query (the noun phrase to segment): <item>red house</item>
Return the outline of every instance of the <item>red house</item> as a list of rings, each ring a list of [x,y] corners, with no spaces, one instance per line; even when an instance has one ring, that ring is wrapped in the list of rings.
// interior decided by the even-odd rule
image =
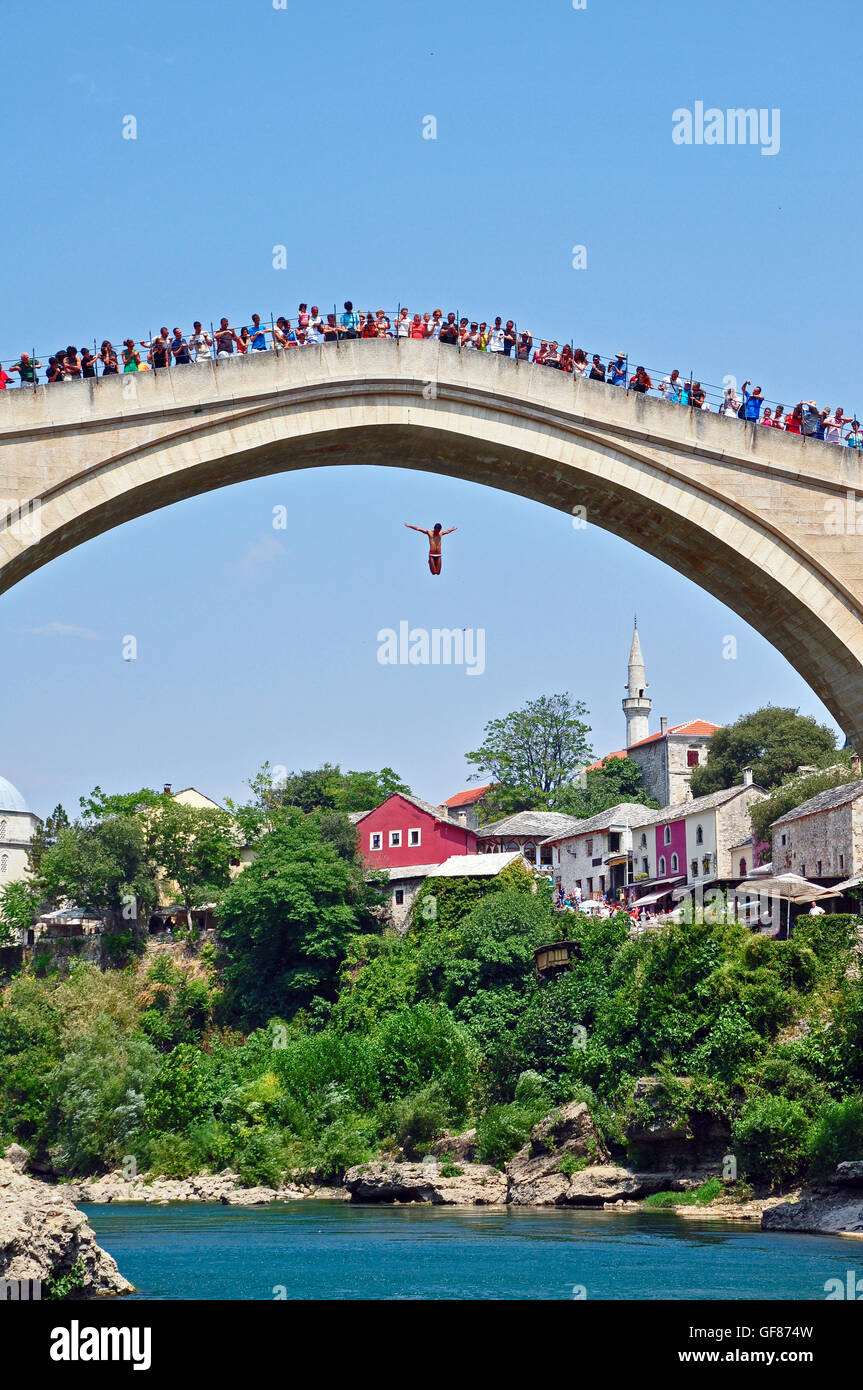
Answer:
[[[433,865],[442,863],[453,855],[472,854],[477,851],[476,835],[472,831],[422,800],[401,794],[395,793],[374,810],[364,813],[356,819],[360,850],[370,868],[401,868],[412,865]]]

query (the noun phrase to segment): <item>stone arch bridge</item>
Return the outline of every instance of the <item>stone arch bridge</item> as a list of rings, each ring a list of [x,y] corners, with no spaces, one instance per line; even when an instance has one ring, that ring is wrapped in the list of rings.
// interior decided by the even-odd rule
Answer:
[[[246,479],[293,469],[344,463],[394,465],[457,477],[517,493],[613,531],[677,569],[729,606],[780,650],[820,697],[857,749],[863,751],[863,548],[857,534],[856,497],[863,469],[859,452],[702,412],[502,357],[410,340],[358,340],[125,376],[0,393],[0,593],[60,554],[117,525],[184,498]]]

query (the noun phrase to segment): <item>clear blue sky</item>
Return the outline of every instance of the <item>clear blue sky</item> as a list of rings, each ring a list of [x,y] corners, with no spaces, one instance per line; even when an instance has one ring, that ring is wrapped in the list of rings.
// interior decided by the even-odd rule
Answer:
[[[493,0],[272,6],[272,0],[158,0],[136,6],[98,0],[83,6],[11,6],[4,15],[1,99],[5,220],[0,358],[177,324],[295,311],[299,300],[497,313],[606,354],[623,346],[637,360],[716,381],[754,377],[769,397],[863,410],[857,301],[860,117],[852,73],[863,35],[859,4],[838,0],[824,8],[796,0],[659,7],[635,2]],[[437,801],[468,784],[463,752],[479,744],[485,722],[542,693],[567,689],[589,705],[596,754],[621,746],[623,684],[634,609],[638,611],[655,718],[728,720],[769,700],[827,716],[804,682],[762,638],[694,585],[626,543],[594,529],[575,533],[567,516],[504,493],[397,469],[346,469],[281,475],[210,494],[133,522],[57,560],[0,598],[4,722],[0,767],[41,813],[90,789],[190,783],[218,798],[237,794],[260,763],[396,768],[419,794]],[[412,626],[485,627],[487,674],[470,679],[458,668],[380,667],[375,634],[405,618]],[[781,109],[781,150],[674,145],[671,112],[694,105]],[[402,521],[456,525],[440,581],[427,575],[422,541]],[[138,660],[122,661],[123,635],[138,637]],[[288,508],[288,531],[271,528],[275,504]],[[288,247],[288,270],[272,269],[275,244]],[[587,269],[572,270],[573,245],[587,246]],[[125,115],[137,117],[138,140],[121,139]],[[738,637],[738,659],[722,659],[724,636]],[[437,117],[438,139],[422,139],[423,116]]]

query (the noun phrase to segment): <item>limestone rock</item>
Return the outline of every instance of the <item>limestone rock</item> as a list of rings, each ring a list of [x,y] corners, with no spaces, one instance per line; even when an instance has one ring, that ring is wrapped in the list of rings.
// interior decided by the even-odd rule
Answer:
[[[863,1161],[855,1160],[840,1163],[823,1186],[813,1186],[798,1200],[782,1202],[763,1212],[761,1229],[833,1234],[838,1232],[863,1233]]]
[[[576,1157],[588,1157],[591,1161],[600,1163],[608,1160],[608,1154],[600,1138],[586,1104],[578,1101],[570,1101],[554,1110],[533,1128],[529,1145],[532,1156],[554,1152],[559,1156],[569,1153]]]
[[[833,1234],[842,1231],[863,1232],[863,1196],[848,1191],[842,1194],[814,1194],[795,1202],[787,1202],[776,1205],[764,1211],[762,1215],[761,1225],[764,1230]]]
[[[527,1150],[522,1150],[512,1161],[509,1167],[510,1181],[509,1198],[513,1205],[556,1205],[595,1206],[622,1201],[637,1201],[657,1191],[682,1190],[685,1185],[678,1174],[670,1172],[635,1172],[620,1165],[606,1164],[588,1167],[568,1177],[549,1161],[543,1168],[541,1159],[521,1161]]]
[[[113,1258],[100,1248],[85,1216],[79,1212],[66,1188],[46,1185],[27,1176],[17,1167],[3,1158],[0,1162],[0,1278],[7,1280],[40,1280],[43,1286],[64,1277],[78,1264],[82,1271],[82,1282],[70,1295],[79,1299],[120,1295],[134,1292],[133,1286],[121,1276]]]
[[[430,1149],[429,1153],[439,1159],[449,1154],[454,1164],[472,1163],[475,1159],[477,1148],[477,1133],[475,1128],[453,1135],[446,1135],[434,1143]]]
[[[16,1143],[12,1143],[7,1146],[3,1153],[3,1158],[18,1172],[26,1172],[30,1162],[30,1156],[28,1151],[24,1148]]]
[[[853,1187],[863,1187],[863,1160],[853,1160],[840,1163],[828,1180],[831,1185]]]
[[[568,1158],[587,1164],[607,1161],[608,1155],[599,1137],[587,1106],[582,1102],[571,1101],[553,1111],[533,1128],[529,1143],[515,1155],[508,1166],[509,1184],[509,1198],[515,1205],[558,1205],[569,1201],[574,1178],[582,1177],[582,1173],[577,1173],[571,1178],[561,1171],[561,1163]]]
[[[63,1189],[78,1203],[142,1202],[156,1204],[174,1201],[194,1201],[218,1203],[229,1205],[259,1205],[272,1202],[301,1200],[311,1196],[343,1199],[348,1195],[340,1188],[313,1188],[290,1183],[278,1188],[260,1186],[243,1188],[236,1173],[227,1169],[215,1174],[196,1174],[184,1179],[159,1178],[147,1183],[140,1177],[130,1179],[117,1172],[66,1185]]]
[[[345,1174],[345,1185],[353,1202],[423,1202],[441,1205],[496,1205],[505,1203],[507,1195],[506,1175],[486,1164],[464,1164],[462,1174],[449,1177],[441,1176],[438,1163],[387,1163],[379,1162],[355,1166]]]

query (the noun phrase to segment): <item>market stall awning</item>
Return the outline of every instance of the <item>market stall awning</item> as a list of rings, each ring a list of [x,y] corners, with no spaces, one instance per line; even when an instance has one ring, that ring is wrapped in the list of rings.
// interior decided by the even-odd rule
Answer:
[[[671,891],[671,886],[684,882],[686,878],[686,874],[679,874],[677,875],[668,875],[657,877],[650,879],[640,879],[629,885],[636,889],[647,888],[658,888],[662,885],[669,885],[667,891]]]
[[[750,878],[745,880],[737,886],[736,893],[767,894],[775,894],[793,903],[810,902],[820,897],[836,896],[836,888],[826,889],[796,874],[790,873],[754,879]]]

